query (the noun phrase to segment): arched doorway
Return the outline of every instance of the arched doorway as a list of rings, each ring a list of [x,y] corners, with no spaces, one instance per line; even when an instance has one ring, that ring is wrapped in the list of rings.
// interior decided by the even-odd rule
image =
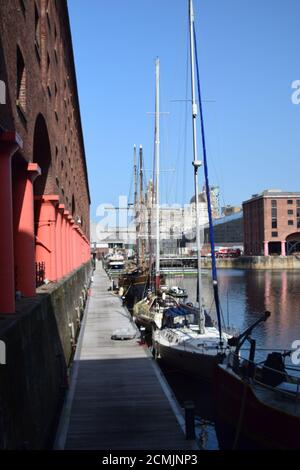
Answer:
[[[51,281],[56,280],[56,223],[57,213],[56,209],[59,201],[58,195],[54,194],[52,169],[51,150],[50,141],[48,132],[46,122],[42,114],[39,114],[36,119],[33,142],[33,161],[41,168],[41,176],[34,182],[35,216],[36,265],[37,279],[37,285],[41,284],[47,279]]]
[[[300,233],[298,232],[291,234],[286,238],[287,250],[287,255],[298,254],[300,254]]]

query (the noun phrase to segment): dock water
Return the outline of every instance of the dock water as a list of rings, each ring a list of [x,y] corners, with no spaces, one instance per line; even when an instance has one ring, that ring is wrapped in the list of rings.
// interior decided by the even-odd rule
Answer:
[[[110,338],[117,329],[134,329],[129,313],[122,307],[120,299],[108,290],[110,285],[108,277],[98,263],[94,278],[75,357],[70,388],[62,415],[55,446],[57,449],[116,450],[150,450],[154,449],[175,450],[189,450],[197,448],[195,442],[186,440],[183,430],[183,419],[182,414],[156,363],[137,337],[129,340],[114,340]]]

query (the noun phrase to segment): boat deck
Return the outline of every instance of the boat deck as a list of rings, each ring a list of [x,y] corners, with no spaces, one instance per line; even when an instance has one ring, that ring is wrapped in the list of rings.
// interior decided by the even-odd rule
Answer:
[[[96,449],[149,450],[154,449],[187,450],[196,448],[195,441],[186,441],[182,428],[182,414],[155,362],[137,338],[129,340],[111,340],[114,330],[135,328],[127,311],[121,306],[120,299],[108,291],[109,281],[104,271],[98,263],[86,313],[76,352],[70,389],[62,415],[55,447],[59,449]]]

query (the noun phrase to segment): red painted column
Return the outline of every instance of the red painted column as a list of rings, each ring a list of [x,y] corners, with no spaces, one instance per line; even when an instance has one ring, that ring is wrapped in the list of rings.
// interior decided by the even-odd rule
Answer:
[[[80,227],[77,227],[77,266],[78,268],[81,264],[81,242]]]
[[[14,257],[13,234],[13,220],[12,197],[12,187],[11,158],[17,150],[23,146],[21,138],[14,132],[2,132],[0,135],[0,192],[1,216],[3,221],[1,229],[0,260],[0,313],[15,313],[15,294],[14,271]]]
[[[86,238],[84,234],[83,234],[82,238],[83,242],[83,260],[85,264],[86,261]]]
[[[63,211],[64,209],[64,205],[60,204],[56,207],[56,225],[55,229],[56,243],[56,264],[57,276],[57,280],[61,279],[63,277],[62,256],[62,210],[61,206],[63,206]]]
[[[67,274],[66,257],[66,220],[64,216],[65,209],[65,205],[63,204],[59,204],[58,208],[61,215],[61,259],[62,277],[63,277]]]
[[[73,259],[72,240],[72,220],[73,220],[71,215],[69,215],[67,219],[68,221],[68,236],[69,254],[69,260],[70,272],[72,272],[74,268],[73,263]]]
[[[26,170],[21,167],[15,176],[14,187],[14,249],[16,280],[16,290],[21,291],[22,295],[26,297],[31,297],[36,295],[36,279],[35,256],[35,241],[34,218],[34,201],[33,182],[41,173],[39,166],[35,163],[29,163]]]
[[[75,270],[76,268],[75,258],[74,253],[74,228],[75,222],[73,218],[70,221],[71,230],[70,233],[70,240],[71,258],[72,270]]]
[[[269,252],[268,241],[264,241],[264,256],[268,256],[269,254]]]
[[[77,269],[79,265],[78,260],[78,227],[79,226],[75,225],[73,227],[73,248],[74,258],[75,268]]]
[[[90,243],[86,236],[85,238],[86,245],[85,250],[85,261],[87,262],[90,258]]]
[[[84,260],[83,250],[84,252],[83,245],[83,234],[81,228],[80,231],[80,255],[81,253],[80,260],[80,265],[82,265]]]
[[[45,262],[45,278],[49,281],[57,281],[56,260],[56,207],[59,202],[59,197],[56,195],[42,195],[35,198],[40,201],[40,212],[37,230],[36,243],[36,262]]]
[[[68,222],[69,211],[67,210],[64,211],[65,227],[65,254],[64,254],[66,262],[66,274],[69,274],[70,270],[70,256],[69,233],[69,220]]]
[[[81,240],[81,260],[80,264],[82,265],[84,258],[84,254],[83,239],[83,235],[81,230],[80,234]]]
[[[286,244],[285,240],[283,241],[281,241],[281,256],[286,256]]]

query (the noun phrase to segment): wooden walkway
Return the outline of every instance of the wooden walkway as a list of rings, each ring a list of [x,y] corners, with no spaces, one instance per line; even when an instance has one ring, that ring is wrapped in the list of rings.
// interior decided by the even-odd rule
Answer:
[[[55,447],[59,449],[132,450],[136,449],[145,450],[157,449],[180,450],[195,449],[195,442],[186,440],[178,421],[180,412],[155,362],[139,342],[138,338],[131,340],[112,340],[111,335],[118,328],[133,328],[129,314],[121,305],[120,299],[108,291],[109,281],[104,271],[98,265],[95,275],[89,302],[74,363],[70,390],[62,416]]]

